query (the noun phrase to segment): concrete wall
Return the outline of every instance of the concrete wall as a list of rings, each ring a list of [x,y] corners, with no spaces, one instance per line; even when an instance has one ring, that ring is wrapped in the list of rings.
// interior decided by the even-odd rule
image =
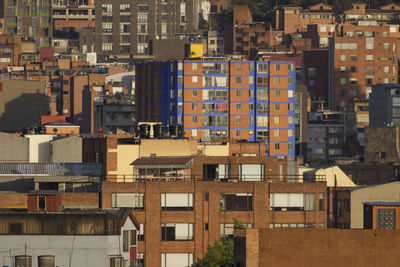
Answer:
[[[29,140],[29,163],[50,163],[50,156],[51,150],[50,141],[54,139],[54,135],[41,135],[37,134],[39,135],[25,135]]]
[[[247,229],[237,231],[234,238],[246,236],[246,241],[245,245],[246,249],[246,267],[271,266],[290,267],[295,266],[300,267],[325,266],[323,267],[336,266],[372,266],[376,267],[385,266],[400,266],[400,257],[397,255],[400,248],[400,232],[393,230],[369,230],[311,229]],[[235,258],[235,264],[239,259]]]
[[[51,162],[56,163],[61,163],[65,162],[72,163],[82,163],[82,138],[73,136],[74,137],[69,137],[58,139],[51,141],[52,157]]]
[[[0,133],[0,162],[10,162],[14,163],[23,162],[29,162],[29,140],[26,138],[5,133]]]
[[[0,131],[10,131],[21,130],[33,124],[40,125],[40,116],[46,114],[48,110],[47,95],[45,82],[14,80],[1,80],[2,90],[0,90]]]
[[[351,229],[363,229],[364,215],[363,202],[383,201],[390,202],[396,202],[400,201],[400,182],[394,182],[392,183],[384,184],[380,185],[367,187],[354,190],[351,193],[351,205],[350,209],[351,213]]]
[[[400,127],[377,126],[375,127],[365,127],[365,141],[364,154],[365,162],[370,163],[375,162],[379,163],[383,163],[400,162],[400,157],[398,148],[399,140],[400,136],[399,135]]]
[[[27,247],[27,255],[32,256],[32,266],[38,266],[37,256],[42,255],[55,255],[55,266],[64,266],[85,267],[89,266],[104,267],[109,267],[109,259],[108,255],[116,255],[120,254],[119,247],[119,236],[56,236],[47,235],[43,236],[13,235],[2,235],[0,245],[0,257],[5,259],[4,265],[14,266],[9,260],[10,250],[11,247],[11,256],[24,255],[24,243]],[[72,256],[70,265],[70,253]]]

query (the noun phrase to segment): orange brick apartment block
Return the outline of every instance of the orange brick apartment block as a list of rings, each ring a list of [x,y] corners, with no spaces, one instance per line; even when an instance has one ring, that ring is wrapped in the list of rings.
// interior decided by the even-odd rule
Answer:
[[[183,161],[176,158],[158,157],[139,158],[135,164],[147,164],[147,166],[133,166],[144,172],[146,168],[163,172],[160,176],[129,183],[103,182],[102,187],[102,207],[107,208],[127,206],[135,209],[135,216],[141,224],[140,238],[138,251],[145,260],[146,266],[161,266],[161,257],[171,257],[176,254],[187,256],[189,264],[204,256],[208,245],[219,239],[233,235],[233,220],[235,219],[251,227],[259,228],[292,227],[300,228],[305,227],[326,228],[326,184],[323,180],[307,183],[298,182],[295,176],[286,175],[290,172],[296,173],[297,165],[289,167],[287,161],[263,156],[259,157],[212,157],[200,156],[186,159],[191,163],[191,179],[187,179],[188,176],[170,176]],[[244,181],[245,173],[250,171],[255,169],[259,171],[259,176],[251,176],[254,181]],[[219,179],[221,172],[228,170],[229,175],[224,179]],[[170,161],[170,165],[162,167],[165,160]]]
[[[330,48],[330,65],[333,76],[329,79],[330,83],[330,93],[329,97],[331,101],[330,105],[332,109],[350,110],[352,106],[351,102],[354,98],[367,99],[372,89],[373,85],[381,83],[398,83],[398,59],[400,55],[399,42],[400,33],[399,30],[399,25],[374,25],[364,26],[349,24],[345,24],[340,27],[337,37],[331,39]]]

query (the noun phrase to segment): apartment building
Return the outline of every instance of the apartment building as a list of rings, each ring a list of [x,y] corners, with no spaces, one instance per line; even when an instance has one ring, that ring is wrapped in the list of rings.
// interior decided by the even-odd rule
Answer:
[[[10,65],[19,65],[19,56],[21,53],[21,38],[20,36],[12,35],[0,35],[0,66],[1,68],[5,68],[9,66]]]
[[[303,9],[302,7],[294,5],[287,5],[279,6],[275,8],[275,26],[276,30],[281,30],[285,35],[298,32],[305,32],[307,29],[307,25],[314,24],[334,24],[337,20],[336,13],[333,6],[323,3],[311,5],[308,9]]]
[[[136,94],[137,116],[138,121],[153,122],[160,122],[166,125],[181,125],[186,137],[205,141],[217,139],[221,140],[244,139],[250,141],[266,141],[266,151],[267,155],[294,157],[294,143],[295,83],[295,63],[284,61],[269,61],[263,57],[256,62],[252,61],[234,61],[227,58],[218,59],[141,63],[136,66]]]
[[[400,126],[400,84],[378,84],[372,87],[372,92],[370,95],[370,101],[369,124],[371,126]]]
[[[153,53],[153,45],[157,40],[180,39],[185,39],[185,34],[192,33],[199,28],[199,21],[201,9],[201,1],[197,0],[181,1],[176,0],[172,1],[164,1],[158,2],[146,0],[142,0],[134,3],[124,0],[120,0],[111,2],[104,0],[95,3],[96,22],[95,37],[95,50],[102,60],[113,58],[130,58],[132,54],[137,58],[150,58]]]
[[[93,0],[52,0],[52,24],[54,30],[62,30],[66,28],[73,28],[78,31],[85,27],[95,27],[95,8]]]
[[[289,166],[285,161],[263,156],[255,157],[202,157],[142,157],[132,163],[138,174],[133,182],[103,182],[102,208],[130,206],[135,210],[134,214],[140,224],[138,248],[139,257],[143,257],[146,266],[187,266],[195,262],[197,258],[202,258],[207,250],[207,246],[217,240],[233,235],[234,218],[252,228],[266,227],[303,228],[326,228],[326,183],[322,177],[310,182],[300,182],[298,175],[288,175],[297,169]]]
[[[8,1],[3,1],[2,5],[4,14],[3,15],[5,19],[5,33],[9,35],[19,35],[25,38],[30,38],[34,41],[37,52],[42,47],[49,47],[51,43],[50,42],[52,35],[51,10],[51,0],[45,0],[40,1],[36,0],[25,0],[21,1],[13,0]]]
[[[367,3],[357,2],[353,2],[351,8],[343,11],[335,10],[333,6],[323,3],[313,5],[305,9],[299,6],[293,5],[289,5],[277,6],[275,9],[275,26],[276,30],[282,30],[285,35],[298,32],[305,32],[307,29],[307,25],[325,25],[323,24],[333,25],[337,23],[352,23],[360,21],[374,21],[380,24],[395,23],[399,21],[400,9],[400,5],[394,3],[381,6],[379,9],[375,9],[367,8]]]

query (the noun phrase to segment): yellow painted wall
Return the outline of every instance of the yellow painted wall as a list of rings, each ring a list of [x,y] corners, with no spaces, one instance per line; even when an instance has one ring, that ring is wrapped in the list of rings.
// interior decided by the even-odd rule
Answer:
[[[147,157],[153,155],[151,154],[156,154],[156,156],[189,156],[197,154],[197,140],[183,139],[147,139],[141,140],[140,151],[140,157]]]

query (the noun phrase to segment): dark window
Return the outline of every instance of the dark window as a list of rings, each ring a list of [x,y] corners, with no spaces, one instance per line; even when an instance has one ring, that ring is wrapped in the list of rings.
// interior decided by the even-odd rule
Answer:
[[[45,211],[46,209],[46,197],[42,196],[43,197],[39,197],[38,202],[38,207],[39,211]]]
[[[162,237],[161,236],[162,241],[174,241],[175,239],[175,226],[166,226],[166,225],[161,227]]]
[[[209,193],[207,192],[205,192],[205,201],[208,201],[209,199]]]
[[[243,194],[221,194],[220,197],[220,209],[224,211],[251,211],[252,209],[252,194],[249,194],[245,193]]]

